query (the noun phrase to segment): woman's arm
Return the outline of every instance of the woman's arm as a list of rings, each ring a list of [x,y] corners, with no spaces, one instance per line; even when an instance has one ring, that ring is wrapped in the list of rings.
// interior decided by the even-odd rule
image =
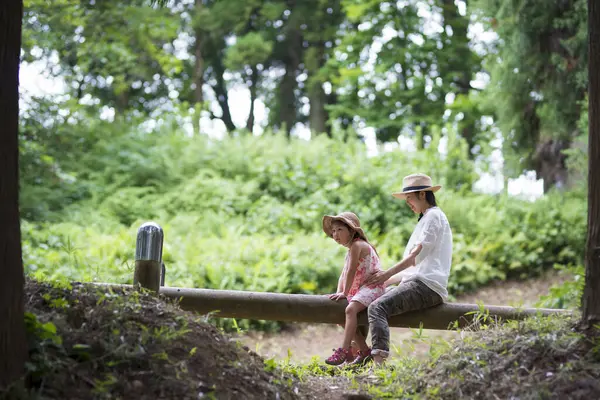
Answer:
[[[384,286],[387,287],[393,285],[399,284],[402,280],[402,276],[401,276],[398,274],[396,274],[391,277],[384,282]]]
[[[415,246],[408,256],[389,269],[384,271],[380,271],[373,274],[368,278],[366,279],[365,284],[368,285],[378,285],[383,283],[391,279],[392,277],[408,267],[415,265],[415,259],[421,250],[421,245]],[[399,277],[394,277],[392,282],[394,282],[398,283],[403,278]],[[393,284],[395,283],[388,283]]]
[[[382,284],[395,275],[407,268],[416,264],[416,259],[420,254],[424,257],[430,252],[431,252],[438,240],[441,228],[439,220],[436,215],[427,219],[420,234],[417,239],[416,244],[411,250],[407,257],[402,260],[391,268],[385,271],[377,272],[367,279],[365,283],[369,285],[373,285]],[[397,281],[398,278],[394,278],[393,282]]]

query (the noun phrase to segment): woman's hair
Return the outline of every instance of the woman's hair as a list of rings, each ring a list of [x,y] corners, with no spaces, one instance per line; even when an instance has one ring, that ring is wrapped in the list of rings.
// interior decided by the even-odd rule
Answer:
[[[435,194],[431,191],[425,191],[425,198],[429,205],[433,207],[436,207],[437,205]],[[423,213],[420,213],[419,216],[418,221],[420,221],[423,217]],[[419,193],[421,192],[417,192],[417,194]]]

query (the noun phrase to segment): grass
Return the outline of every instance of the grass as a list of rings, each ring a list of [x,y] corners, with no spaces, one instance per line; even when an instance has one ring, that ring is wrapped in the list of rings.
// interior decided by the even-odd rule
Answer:
[[[384,368],[350,370],[321,366],[317,360],[305,365],[292,365],[284,360],[278,367],[281,372],[293,375],[304,382],[314,382],[315,377],[328,377],[328,384],[345,385],[346,396],[351,393],[358,398],[429,399],[585,399],[600,398],[600,333],[597,328],[587,332],[578,331],[576,317],[536,317],[521,321],[510,321],[503,325],[480,320],[476,330],[471,327],[461,332],[461,339],[449,342],[441,339],[431,345],[429,356],[424,361],[407,355],[391,360]]]

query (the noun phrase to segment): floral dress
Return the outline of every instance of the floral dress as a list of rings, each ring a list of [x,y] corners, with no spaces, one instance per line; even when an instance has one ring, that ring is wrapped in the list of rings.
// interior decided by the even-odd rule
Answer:
[[[347,297],[348,302],[352,301],[356,301],[367,307],[376,299],[386,292],[383,284],[372,286],[363,285],[365,280],[375,272],[381,271],[381,266],[379,258],[373,247],[369,245],[370,253],[360,259],[356,271],[352,285],[349,291]],[[346,256],[345,263],[341,278],[345,284],[347,274],[350,267],[350,258],[349,253]]]

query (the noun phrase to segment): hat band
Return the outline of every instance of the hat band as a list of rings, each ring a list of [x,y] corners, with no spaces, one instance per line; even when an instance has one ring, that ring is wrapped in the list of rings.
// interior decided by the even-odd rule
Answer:
[[[433,186],[411,186],[407,187],[406,187],[402,190],[403,192],[410,191],[421,190],[430,188]]]

